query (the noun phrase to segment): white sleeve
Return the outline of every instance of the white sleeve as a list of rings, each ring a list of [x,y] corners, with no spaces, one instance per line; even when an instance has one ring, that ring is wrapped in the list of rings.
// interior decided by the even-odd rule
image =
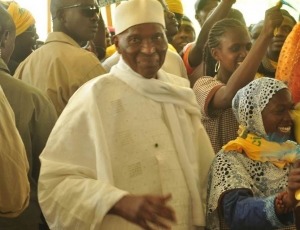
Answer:
[[[113,180],[109,154],[103,129],[101,117],[97,103],[97,98],[93,98],[93,93],[90,87],[92,80],[77,91],[73,96],[57,122],[49,138],[46,146],[40,157],[41,163],[38,191],[39,200],[42,210],[50,229],[68,229],[73,230],[80,229],[99,229],[102,221],[107,212],[128,192],[117,189],[113,184]]]

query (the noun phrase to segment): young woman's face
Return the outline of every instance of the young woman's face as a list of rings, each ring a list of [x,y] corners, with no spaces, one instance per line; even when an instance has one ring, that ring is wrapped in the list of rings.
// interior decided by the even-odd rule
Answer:
[[[286,141],[290,136],[293,123],[289,111],[294,108],[294,104],[292,98],[291,92],[287,89],[282,89],[275,94],[270,101],[266,106],[262,112],[262,117],[265,130],[268,135],[272,141]]]
[[[216,60],[220,62],[220,71],[224,74],[228,75],[229,78],[232,73],[236,70],[243,61],[247,55],[252,45],[250,37],[248,32],[246,28],[242,27],[237,27],[233,28],[227,29],[220,41],[220,44],[218,48],[213,49],[213,55]]]

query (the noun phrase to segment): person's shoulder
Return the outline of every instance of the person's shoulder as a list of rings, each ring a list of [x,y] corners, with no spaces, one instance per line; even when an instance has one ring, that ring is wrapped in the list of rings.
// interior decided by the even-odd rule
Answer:
[[[106,59],[105,60],[102,64],[102,65],[107,72],[109,72],[112,67],[117,64],[119,60],[121,55],[117,52],[114,52],[111,56]]]
[[[200,77],[195,83],[193,88],[198,88],[211,86],[212,87],[219,85],[224,85],[224,84],[215,78],[210,76],[202,76],[204,77]]]
[[[221,165],[225,163],[234,163],[232,162],[238,163],[240,157],[244,158],[243,154],[239,153],[236,151],[229,151],[225,152],[222,148],[216,155],[214,161],[213,160],[214,164],[216,164]]]
[[[41,98],[41,100],[48,100],[48,99],[44,93],[39,89],[21,80],[14,78],[11,76],[7,74],[6,76],[0,75],[0,85],[1,85],[3,89],[7,89],[13,91],[17,91],[15,92],[21,93],[28,96]]]
[[[39,89],[21,80],[14,78],[9,75],[7,76],[3,76],[3,74],[0,78],[0,84],[8,99],[10,100],[19,101],[20,103],[24,103],[28,105],[28,110],[30,107],[35,108],[39,108],[38,111],[42,111],[43,109],[41,108],[51,108],[55,113],[55,110],[52,103],[48,97],[47,98],[46,94]]]
[[[83,84],[75,93],[85,93],[83,94],[90,93],[99,95],[102,93],[107,90],[111,90],[113,87],[121,82],[118,78],[114,77],[115,76],[111,73],[108,73],[101,75],[90,80]]]

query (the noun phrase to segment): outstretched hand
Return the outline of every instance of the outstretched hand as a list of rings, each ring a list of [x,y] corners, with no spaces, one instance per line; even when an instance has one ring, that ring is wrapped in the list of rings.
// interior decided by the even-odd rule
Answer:
[[[137,196],[131,195],[125,196],[120,200],[116,204],[108,213],[118,215],[129,221],[138,225],[147,230],[152,230],[149,224],[150,223],[159,227],[166,229],[172,229],[163,219],[167,220],[169,222],[176,222],[175,211],[165,203],[171,199],[171,194],[164,196],[150,196],[152,195]]]

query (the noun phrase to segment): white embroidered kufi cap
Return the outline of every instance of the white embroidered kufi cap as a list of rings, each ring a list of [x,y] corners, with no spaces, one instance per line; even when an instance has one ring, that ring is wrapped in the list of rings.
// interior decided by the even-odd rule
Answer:
[[[161,4],[158,0],[130,0],[128,1],[123,1],[120,5],[116,7],[115,16],[115,34],[117,35],[123,32],[127,29],[133,26],[146,23],[156,23],[160,24],[165,28],[164,10]]]

